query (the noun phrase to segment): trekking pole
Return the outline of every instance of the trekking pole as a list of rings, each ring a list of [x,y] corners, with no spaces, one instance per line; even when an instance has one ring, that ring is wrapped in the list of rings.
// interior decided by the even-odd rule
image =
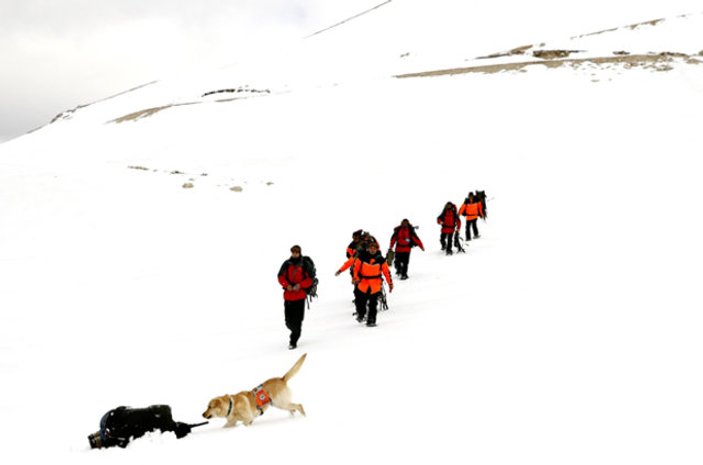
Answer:
[[[457,235],[455,237],[455,247],[457,247],[458,251],[458,252],[462,253],[466,253],[466,252],[461,243],[463,242],[463,238],[460,237],[459,233],[457,233]]]
[[[386,284],[382,283],[381,296],[381,310],[385,311],[389,309],[385,292],[385,285]]]

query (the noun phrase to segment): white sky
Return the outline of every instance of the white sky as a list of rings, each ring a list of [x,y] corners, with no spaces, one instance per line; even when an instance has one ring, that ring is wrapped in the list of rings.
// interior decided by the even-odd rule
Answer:
[[[340,1],[323,2],[304,0],[234,0],[202,0],[195,2],[164,0],[63,0],[59,2],[40,0],[0,0],[0,56],[1,80],[0,141],[16,136],[44,124],[59,112],[192,67],[227,65],[243,50],[303,35],[319,25],[314,18],[325,17],[325,12]]]
[[[278,44],[306,35],[379,3],[384,0],[203,0],[196,2],[165,0],[0,0],[0,142],[45,124],[60,112],[187,69],[231,64],[242,53],[266,44]],[[542,32],[547,40],[555,34],[570,34],[623,25],[604,21],[638,21],[666,15],[697,12],[700,8],[699,2],[692,0],[650,0],[633,3],[593,0],[578,6],[555,0],[536,0],[529,3],[501,0],[486,5],[461,1],[466,8],[508,12],[500,25],[520,39],[533,40]],[[396,3],[414,3],[429,8],[458,1],[426,2],[415,0],[392,0]],[[428,29],[418,24],[418,33]],[[456,24],[460,26],[462,20],[455,18]]]

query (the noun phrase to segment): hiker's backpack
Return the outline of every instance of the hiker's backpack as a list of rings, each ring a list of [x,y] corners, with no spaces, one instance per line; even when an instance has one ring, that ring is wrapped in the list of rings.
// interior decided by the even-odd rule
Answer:
[[[308,256],[302,256],[302,263],[303,269],[313,281],[312,285],[308,288],[304,289],[308,296],[313,297],[317,297],[317,290],[318,280],[316,276],[316,270],[315,265],[312,259]]]
[[[456,224],[456,221],[459,217],[456,205],[455,206],[452,202],[450,210],[453,214],[454,221]],[[447,208],[443,209],[439,216],[436,218],[441,221],[444,226],[444,217],[446,209]]]
[[[179,439],[189,434],[193,428],[208,423],[190,424],[173,421],[170,405],[153,405],[145,408],[133,408],[121,406],[111,410],[104,414],[100,422],[100,430],[88,436],[91,448],[101,448],[117,446],[125,448],[131,440],[141,437],[150,431],[174,432]]]
[[[413,248],[418,245],[414,239],[420,240],[416,232],[417,227],[412,225],[413,224],[408,223],[408,243],[403,245]],[[394,237],[397,243],[400,243],[401,238],[400,237],[400,232],[403,226],[398,226],[393,229],[394,231],[391,239],[392,241]]]
[[[418,245],[415,241],[416,238],[419,242],[419,238],[416,232],[417,226],[413,226],[413,225],[409,223],[410,244],[408,245],[412,248],[417,247]]]

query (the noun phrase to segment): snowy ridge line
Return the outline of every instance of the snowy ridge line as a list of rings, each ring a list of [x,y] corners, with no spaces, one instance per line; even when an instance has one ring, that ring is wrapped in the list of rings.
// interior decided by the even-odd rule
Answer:
[[[174,103],[138,110],[107,121],[107,123],[121,123],[127,121],[136,121],[153,115],[161,111],[175,107],[216,103],[224,103],[252,98],[259,98],[273,95],[270,90],[266,89],[266,91],[256,91],[259,93],[246,93],[246,95],[210,100],[197,100],[184,102]],[[204,94],[202,98],[212,95],[222,93],[221,90]],[[286,93],[287,91],[277,93]]]
[[[473,73],[484,73],[488,74],[506,71],[518,71],[533,65],[542,65],[548,68],[554,68],[566,65],[573,65],[592,64],[596,65],[613,64],[622,64],[632,66],[641,66],[659,71],[667,71],[672,69],[667,65],[677,58],[682,59],[683,63],[695,65],[703,63],[701,59],[682,53],[662,52],[657,54],[625,55],[599,57],[564,59],[555,59],[544,61],[528,61],[513,63],[502,63],[437,70],[402,74],[392,76],[399,79],[406,78],[429,77]]]
[[[158,79],[150,82],[143,84],[137,86],[107,97],[97,100],[85,106],[86,106],[106,101],[123,95],[143,88],[158,83]]]
[[[598,35],[611,32],[614,32],[624,28],[629,28],[630,30],[634,30],[640,27],[647,26],[655,26],[661,22],[667,21],[665,17],[652,20],[646,21],[624,26],[606,29],[590,33],[588,33],[570,37],[571,40],[587,37]],[[683,18],[687,15],[682,15]]]
[[[305,40],[309,38],[327,31],[343,24],[359,17],[379,8],[387,4],[391,3],[392,0],[388,0],[384,2],[352,16],[341,21],[321,30],[315,32],[309,35],[304,37]]]
[[[659,24],[669,20],[668,18],[659,18],[651,20],[635,23],[619,27],[611,28],[606,29],[590,33],[588,33],[570,37],[570,40],[573,40],[581,38],[594,36],[606,33],[613,32],[623,29],[627,29],[634,30],[643,27],[648,26],[653,27]],[[703,13],[699,12],[695,13],[682,14],[675,17],[676,18],[686,18],[690,16],[699,15]]]
[[[562,47],[549,47],[547,42],[518,46],[507,51],[497,52],[476,57],[476,60],[484,60],[523,56],[530,50],[533,57],[546,59],[567,58],[573,54],[587,54],[589,50],[583,50],[583,45],[575,45],[571,47],[576,49],[565,49]],[[664,22],[674,19],[682,19],[703,14],[703,13],[692,13],[677,16],[673,18],[662,18],[645,21],[619,27],[615,27],[598,31],[569,37],[568,41],[574,41],[599,35],[626,30],[633,31],[640,28],[653,28]],[[632,55],[632,53],[622,50],[612,52],[613,55]],[[645,53],[636,53],[635,55],[652,55],[657,53],[649,51]],[[668,53],[672,52],[660,52],[659,54]],[[599,52],[600,55],[605,52]],[[468,59],[464,61],[473,61]]]
[[[66,110],[60,113],[53,118],[48,124],[51,124],[55,122],[60,119],[69,119],[75,112],[79,110],[93,105],[99,103],[104,102],[109,100],[157,83],[156,80],[125,90],[113,95],[96,100],[87,104],[82,104],[77,106],[72,109]],[[28,132],[33,132],[45,126],[41,126]]]

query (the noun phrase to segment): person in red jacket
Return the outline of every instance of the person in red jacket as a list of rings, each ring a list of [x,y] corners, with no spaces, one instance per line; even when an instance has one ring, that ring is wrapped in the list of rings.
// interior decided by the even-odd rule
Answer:
[[[334,275],[338,275],[353,265],[353,278],[356,285],[356,297],[355,301],[357,322],[362,322],[367,312],[367,302],[368,306],[367,326],[372,327],[376,326],[376,322],[378,299],[382,291],[383,279],[388,283],[390,293],[393,289],[393,284],[386,260],[379,251],[377,242],[373,241],[368,244],[368,248],[362,251],[356,256],[349,259]]]
[[[401,280],[408,279],[408,269],[410,254],[412,247],[419,246],[421,250],[425,250],[422,242],[415,232],[415,228],[410,224],[408,219],[403,219],[400,225],[395,228],[390,241],[390,250],[395,246],[394,267]]]
[[[454,243],[454,234],[456,230],[457,235],[461,228],[461,221],[457,211],[456,205],[451,202],[447,202],[441,214],[437,218],[437,223],[442,225],[440,241],[442,246],[442,250],[446,250],[447,255],[452,255],[452,247]]]
[[[470,192],[459,210],[459,215],[465,217],[465,239],[470,242],[471,238],[471,230],[473,230],[474,238],[478,239],[480,236],[478,232],[477,222],[478,218],[484,218],[484,213],[482,203]]]
[[[278,274],[278,281],[284,289],[284,310],[286,327],[290,330],[289,349],[296,349],[298,341],[301,335],[305,309],[305,304],[307,295],[306,290],[312,286],[314,281],[307,270],[305,268],[300,246],[294,245],[291,249],[291,257],[282,264]]]

